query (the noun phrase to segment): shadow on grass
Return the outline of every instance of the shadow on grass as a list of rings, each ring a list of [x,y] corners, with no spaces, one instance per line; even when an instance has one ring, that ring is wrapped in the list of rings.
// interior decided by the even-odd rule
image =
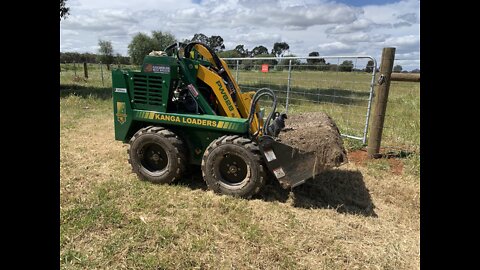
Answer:
[[[193,190],[200,189],[205,191],[209,189],[208,188],[204,180],[203,179],[200,166],[190,165],[186,174],[182,179],[178,180],[178,184],[185,186]]]
[[[60,84],[60,97],[66,97],[72,95],[79,96],[83,98],[91,97],[100,99],[105,100],[112,98],[112,87],[102,87],[84,86],[72,84]]]
[[[258,196],[265,201],[275,201],[286,202],[291,195],[294,207],[310,209],[335,209],[338,213],[357,214],[367,216],[378,217],[374,210],[375,207],[373,203],[369,192],[364,183],[363,176],[359,171],[339,170],[328,170],[312,179],[307,180],[306,183],[296,187],[291,190],[284,190],[277,181],[270,181]]]
[[[307,180],[305,184],[298,186],[291,190],[286,190],[281,187],[279,183],[271,177],[264,187],[253,199],[260,199],[268,202],[272,202],[276,201],[284,203],[292,196],[294,207],[309,209],[335,209],[338,213],[355,214],[372,217],[377,217],[370,194],[364,183],[363,176],[359,171],[339,170],[326,171],[319,175],[314,179]],[[179,181],[178,184],[183,185],[194,190],[198,189],[207,190],[207,187],[202,177],[200,168],[196,169],[194,168],[189,176]]]

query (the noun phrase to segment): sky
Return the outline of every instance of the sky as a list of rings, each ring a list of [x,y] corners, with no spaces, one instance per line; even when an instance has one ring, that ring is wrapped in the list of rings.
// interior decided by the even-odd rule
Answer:
[[[209,0],[141,0],[127,1],[93,0],[68,0],[67,5],[70,9],[70,15],[60,22],[60,52],[86,52],[97,53],[99,39],[112,41],[114,52],[128,56],[128,45],[135,34],[142,32],[150,35],[152,31],[171,32],[179,41],[192,38],[195,33],[202,33],[208,36],[217,35],[223,37],[226,50],[233,49],[241,43],[250,50],[261,44],[271,50],[275,42],[287,42],[290,47],[290,53],[299,56],[308,56],[309,52],[317,51],[322,56],[357,55],[371,55],[380,63],[382,47],[396,47],[396,64],[402,65],[404,71],[420,68],[420,0],[334,0]]]

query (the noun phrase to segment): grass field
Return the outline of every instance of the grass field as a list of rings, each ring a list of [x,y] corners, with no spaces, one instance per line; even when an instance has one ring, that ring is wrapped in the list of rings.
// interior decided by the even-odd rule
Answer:
[[[74,78],[73,71],[61,72],[60,101],[60,214],[60,269],[419,269],[420,251],[420,194],[419,155],[415,154],[403,159],[385,159],[350,163],[325,174],[321,178],[287,192],[272,183],[252,201],[217,195],[207,190],[198,173],[171,185],[158,185],[142,182],[133,174],[127,161],[126,145],[114,140],[110,74],[105,73],[104,87],[98,70],[91,69],[89,80]],[[392,145],[398,142],[419,148],[419,100],[418,85],[400,83],[392,85],[385,136]],[[347,141],[350,154],[358,154],[356,143]],[[404,130],[400,133],[392,132],[397,127]],[[308,104],[298,110],[309,110]]]

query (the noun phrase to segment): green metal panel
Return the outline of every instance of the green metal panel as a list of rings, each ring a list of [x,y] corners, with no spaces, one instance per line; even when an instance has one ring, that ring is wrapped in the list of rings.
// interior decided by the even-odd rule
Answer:
[[[132,107],[136,109],[155,110],[165,112],[169,98],[171,78],[169,74],[162,74],[142,72],[138,72],[128,71],[129,81],[129,85]]]
[[[132,123],[133,117],[133,111],[131,107],[129,94],[128,83],[128,71],[124,71],[117,69],[112,69],[112,88],[114,119],[115,135],[115,139],[123,141],[127,138]]]

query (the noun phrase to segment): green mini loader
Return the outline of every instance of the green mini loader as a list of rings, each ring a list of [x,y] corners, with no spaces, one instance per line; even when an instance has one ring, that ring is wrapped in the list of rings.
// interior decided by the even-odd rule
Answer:
[[[248,198],[257,193],[264,185],[268,175],[277,179],[283,188],[292,188],[303,183],[316,175],[321,164],[317,164],[319,153],[303,151],[283,143],[277,137],[285,126],[287,115],[276,112],[276,97],[272,90],[264,88],[253,92],[242,92],[231,74],[225,61],[219,58],[214,51],[204,44],[197,42],[187,44],[177,43],[167,47],[163,52],[153,52],[145,57],[140,71],[112,69],[115,139],[129,144],[128,161],[140,179],[158,183],[170,183],[183,177],[189,165],[200,165],[203,177],[209,189],[217,193]],[[265,117],[264,110],[260,110],[258,102],[263,97],[269,97],[272,102],[272,111]],[[334,157],[341,163],[346,156]]]

